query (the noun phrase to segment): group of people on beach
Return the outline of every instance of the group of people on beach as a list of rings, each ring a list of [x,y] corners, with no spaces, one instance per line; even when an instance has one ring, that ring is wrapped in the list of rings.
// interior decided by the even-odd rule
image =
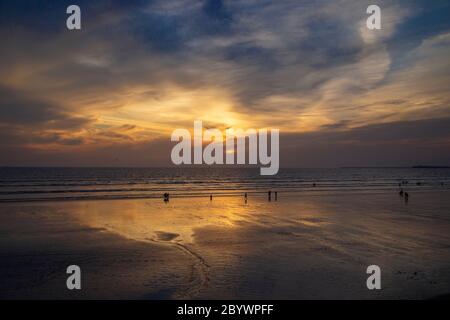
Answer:
[[[272,192],[270,189],[268,192],[268,201],[271,201],[272,197]],[[274,198],[276,202],[278,199],[278,193],[276,190],[274,193]],[[244,194],[245,203],[247,203],[248,197],[248,195],[246,191]],[[212,202],[213,197],[212,193],[211,195],[210,193],[210,199]]]
[[[409,197],[409,196],[408,192],[404,192],[402,188],[401,188],[399,192],[400,197],[404,197],[406,203],[407,201],[408,203]]]
[[[406,180],[404,180],[399,183],[400,192],[399,190],[399,196],[404,198],[406,204],[408,202],[409,198],[409,194],[403,190],[402,185],[406,185],[410,182]],[[418,185],[420,185],[419,183]]]
[[[403,186],[408,185],[410,181],[406,180],[402,180],[398,185],[400,189],[399,194],[400,197],[404,198],[405,202],[408,202],[409,198],[409,193],[403,190]],[[163,194],[164,202],[169,202],[170,197],[170,193],[165,193]],[[267,193],[269,203],[272,199],[272,192],[270,189]],[[278,199],[278,192],[274,190],[274,200],[277,201]],[[246,191],[244,194],[245,203],[247,203],[248,195]],[[417,186],[421,186],[422,184],[420,181],[416,183]],[[213,199],[213,194],[210,194],[210,201],[214,200]],[[445,186],[443,182],[441,182],[441,186]],[[316,187],[316,183],[313,183],[313,187]]]
[[[164,193],[163,196],[164,202],[169,202],[170,198],[170,194],[168,193]],[[272,192],[270,189],[268,192],[268,201],[270,202],[272,198]],[[274,193],[274,200],[277,201],[278,199],[278,193],[276,190]],[[248,195],[246,191],[244,194],[245,203],[247,203]],[[214,200],[213,199],[213,194],[210,194],[210,201]]]

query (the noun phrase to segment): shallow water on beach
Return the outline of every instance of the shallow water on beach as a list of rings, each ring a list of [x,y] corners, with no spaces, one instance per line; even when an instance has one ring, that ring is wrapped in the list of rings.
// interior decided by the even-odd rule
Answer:
[[[167,261],[155,259],[145,270],[150,274],[157,274],[149,284],[145,279],[135,280],[147,283],[140,297],[187,298],[298,299],[321,298],[339,299],[402,298],[429,298],[450,292],[450,208],[449,191],[413,193],[408,203],[396,193],[300,195],[278,193],[278,201],[261,196],[250,196],[246,204],[244,197],[214,197],[212,201],[206,198],[175,198],[166,203],[159,199],[53,202],[20,204],[14,203],[1,205],[0,220],[20,212],[14,237],[20,237],[20,222],[32,214],[37,224],[43,223],[58,227],[57,217],[62,218],[64,226],[77,225],[106,234],[114,234],[126,241],[133,241],[174,251],[178,258]],[[369,291],[366,287],[366,267],[373,264],[380,265],[382,272],[382,291]],[[159,275],[171,268],[184,271],[179,276],[185,282],[172,285]],[[135,271],[125,262],[122,267],[130,273]],[[60,249],[70,254],[71,247]],[[119,255],[126,260],[127,251]],[[47,237],[42,232],[34,237]]]

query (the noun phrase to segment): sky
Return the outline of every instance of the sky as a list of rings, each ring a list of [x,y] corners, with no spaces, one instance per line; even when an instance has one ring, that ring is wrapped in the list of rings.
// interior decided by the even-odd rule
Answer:
[[[303,0],[168,1],[116,0],[0,1],[0,120],[0,166],[170,166],[171,132],[179,127],[192,130],[194,120],[201,120],[208,128],[280,128],[280,165],[286,167],[450,165],[450,2],[446,1],[393,0],[389,1]],[[71,3],[81,6],[82,30],[70,31],[66,28],[66,9]],[[367,8],[371,3],[381,7],[382,30],[367,30]]]

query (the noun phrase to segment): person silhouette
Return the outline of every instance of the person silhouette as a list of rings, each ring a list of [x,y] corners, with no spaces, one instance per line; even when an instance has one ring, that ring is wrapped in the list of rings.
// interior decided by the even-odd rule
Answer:
[[[168,193],[164,193],[163,197],[164,195],[164,202],[167,202],[165,203],[169,202],[170,194]]]
[[[399,195],[401,196],[399,197],[403,197],[404,193],[403,189],[400,189]]]
[[[268,191],[268,201],[271,201],[271,191]]]

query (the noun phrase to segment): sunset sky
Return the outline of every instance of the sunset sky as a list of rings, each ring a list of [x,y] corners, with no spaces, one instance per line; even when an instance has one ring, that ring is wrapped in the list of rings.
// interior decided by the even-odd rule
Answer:
[[[0,165],[60,166],[170,166],[171,132],[178,128],[192,129],[194,120],[203,120],[205,126],[219,128],[280,128],[280,165],[301,167],[368,166],[450,165],[450,1],[354,1],[338,0],[328,1],[296,0],[276,1],[254,0],[230,1],[132,1],[32,0],[10,1],[0,0],[0,31],[2,42],[0,50]],[[66,7],[72,4],[80,5],[82,13],[82,31],[69,31],[66,27]],[[378,4],[382,10],[382,30],[368,30],[366,9],[369,4]]]

